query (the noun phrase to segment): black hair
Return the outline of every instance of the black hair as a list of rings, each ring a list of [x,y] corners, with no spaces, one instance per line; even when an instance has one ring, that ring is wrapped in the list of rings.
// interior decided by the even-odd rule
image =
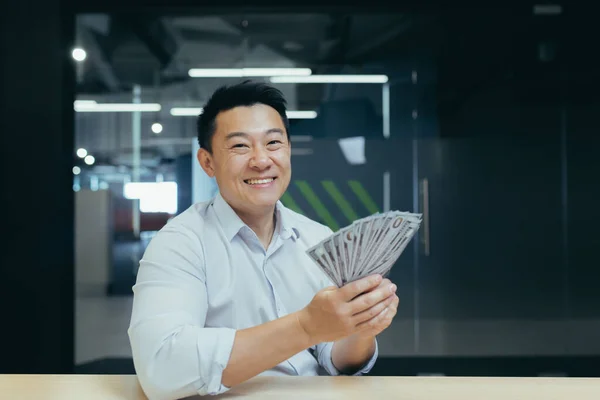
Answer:
[[[247,80],[240,83],[229,86],[222,86],[215,91],[205,105],[202,112],[197,121],[197,134],[199,146],[212,154],[212,148],[211,141],[216,129],[216,118],[219,113],[240,106],[251,106],[260,103],[274,108],[280,115],[284,124],[289,141],[289,123],[286,112],[286,107],[287,103],[281,91],[264,83]]]

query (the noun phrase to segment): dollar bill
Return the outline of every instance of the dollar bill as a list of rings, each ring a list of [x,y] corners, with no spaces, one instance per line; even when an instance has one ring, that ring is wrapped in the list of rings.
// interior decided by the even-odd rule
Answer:
[[[384,213],[377,214],[357,220],[350,225],[341,229],[305,251],[311,259],[319,266],[335,285],[341,287],[348,283],[376,273],[386,276],[420,227],[423,215],[409,212],[392,211]]]

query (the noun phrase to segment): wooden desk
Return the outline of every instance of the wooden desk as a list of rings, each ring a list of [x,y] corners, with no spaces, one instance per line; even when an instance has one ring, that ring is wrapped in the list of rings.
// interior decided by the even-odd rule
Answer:
[[[579,400],[600,400],[600,379],[572,378],[461,378],[439,377],[287,377],[283,378],[265,377],[257,377],[219,396],[209,396],[205,398],[221,399],[311,400],[316,399],[372,400],[383,399],[406,400]],[[135,376],[103,375],[0,375],[0,399],[33,400],[146,400]]]

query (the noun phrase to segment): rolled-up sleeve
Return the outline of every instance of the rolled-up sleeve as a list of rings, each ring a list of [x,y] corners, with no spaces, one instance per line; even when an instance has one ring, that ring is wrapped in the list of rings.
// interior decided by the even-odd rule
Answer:
[[[321,343],[316,346],[316,355],[318,362],[328,374],[334,376],[341,375],[341,372],[334,366],[332,359],[332,351],[334,342],[324,342],[326,343]],[[378,357],[378,344],[375,338],[375,350],[373,356],[357,371],[351,375],[356,376],[366,374],[371,371]]]
[[[207,310],[207,294],[205,280],[205,267],[199,239],[191,232],[180,229],[175,230],[167,226],[151,241],[141,261],[134,292],[132,315],[128,331],[135,369],[141,386],[150,400],[175,399],[197,395],[210,395],[222,393],[230,389],[221,384],[223,370],[227,366],[233,346],[236,330],[227,328],[204,328]]]

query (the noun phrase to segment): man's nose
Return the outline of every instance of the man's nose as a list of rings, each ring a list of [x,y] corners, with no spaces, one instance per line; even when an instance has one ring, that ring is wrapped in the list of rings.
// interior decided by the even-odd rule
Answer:
[[[250,161],[250,165],[251,167],[263,169],[271,165],[272,161],[269,156],[267,150],[261,147],[258,147],[254,149],[252,157]]]

